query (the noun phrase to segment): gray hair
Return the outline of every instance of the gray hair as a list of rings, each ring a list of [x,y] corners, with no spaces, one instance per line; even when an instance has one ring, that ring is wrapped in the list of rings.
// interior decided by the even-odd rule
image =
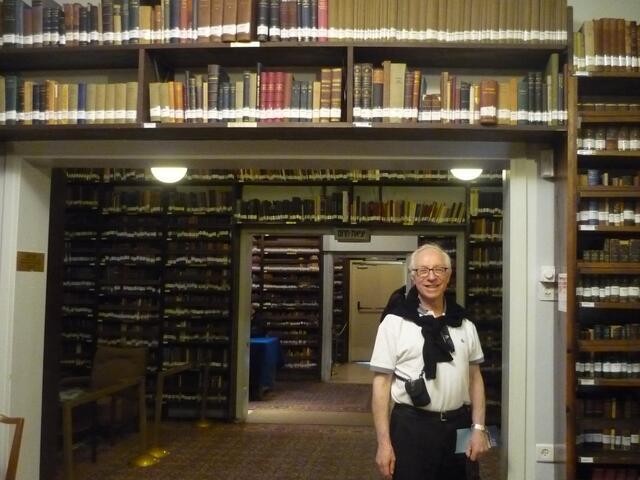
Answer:
[[[425,251],[434,251],[440,254],[444,258],[445,266],[451,270],[451,259],[448,253],[441,248],[438,244],[432,243],[426,243],[421,246],[417,249],[411,254],[410,259],[409,268],[410,270],[415,268],[415,261],[418,255],[419,255]]]

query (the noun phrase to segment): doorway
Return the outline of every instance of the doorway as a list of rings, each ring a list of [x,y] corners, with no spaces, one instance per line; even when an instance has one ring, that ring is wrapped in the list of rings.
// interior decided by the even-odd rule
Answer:
[[[348,355],[349,363],[360,362],[368,362],[371,356],[381,315],[392,292],[406,283],[406,261],[371,261],[351,260],[349,267],[349,338]]]

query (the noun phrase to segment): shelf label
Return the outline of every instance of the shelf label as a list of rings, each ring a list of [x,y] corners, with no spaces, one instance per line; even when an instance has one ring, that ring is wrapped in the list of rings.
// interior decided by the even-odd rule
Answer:
[[[579,463],[594,463],[594,458],[592,457],[582,457],[582,456],[578,458]]]
[[[579,149],[581,150],[577,150],[577,154],[579,155],[586,156],[594,155],[596,151],[597,150]]]
[[[595,231],[597,230],[597,226],[595,225],[581,225],[580,227],[580,231]]]
[[[370,128],[372,127],[372,123],[370,122],[363,122],[359,121],[357,122],[353,122],[353,126],[355,127],[364,128]]]
[[[580,379],[579,382],[580,385],[587,386],[594,386],[595,384],[595,380],[593,379]]]
[[[157,124],[153,122],[146,122],[144,123],[143,124],[143,128],[156,128],[157,126]]]
[[[580,307],[585,308],[595,308],[595,303],[593,302],[580,302]]]
[[[239,48],[256,47],[260,47],[260,42],[258,41],[252,41],[250,42],[231,42],[230,45],[231,48]]]
[[[258,125],[257,122],[230,122],[226,124],[228,128],[257,128]]]
[[[586,77],[590,76],[590,72],[581,70],[579,71],[575,71],[574,74],[575,76],[580,77]]]

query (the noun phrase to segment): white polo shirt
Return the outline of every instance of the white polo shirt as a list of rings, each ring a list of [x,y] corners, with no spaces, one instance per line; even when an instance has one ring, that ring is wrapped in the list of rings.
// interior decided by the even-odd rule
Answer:
[[[464,404],[470,404],[469,389],[469,364],[478,364],[484,361],[483,353],[475,326],[470,320],[463,319],[460,328],[447,327],[456,350],[451,353],[452,361],[437,363],[436,379],[426,380],[427,390],[431,398],[431,403],[422,409],[439,412],[458,409]],[[388,314],[379,326],[370,365],[371,370],[384,373],[396,374],[402,377],[412,379],[418,378],[424,367],[422,352],[424,341],[420,327],[413,322],[393,314]],[[391,388],[391,398],[397,403],[412,405],[411,400],[405,389],[405,381],[394,376]]]

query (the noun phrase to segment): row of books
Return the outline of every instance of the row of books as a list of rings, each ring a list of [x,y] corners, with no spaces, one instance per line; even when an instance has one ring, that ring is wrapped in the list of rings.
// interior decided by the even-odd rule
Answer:
[[[4,0],[2,7],[2,17],[0,37],[0,44],[5,47],[73,46],[199,42],[248,41],[255,37],[254,0],[164,0],[154,5],[141,5],[139,0],[103,0],[97,4],[66,3],[62,6],[53,0],[33,0],[31,6],[20,0]]]
[[[640,39],[638,32],[639,24],[635,21],[630,21],[620,18],[603,18],[585,21],[578,32],[574,32],[574,48],[573,63],[575,71],[637,71],[639,67]]]
[[[604,238],[603,247],[601,250],[591,249],[586,249],[582,251],[582,259],[586,262],[610,262],[614,263],[621,262],[640,262],[640,239],[634,238],[619,239],[615,238]]]
[[[392,200],[380,202],[374,201],[360,201],[356,199],[351,208],[351,221],[356,223],[377,222],[406,225],[423,224],[463,224],[466,217],[466,210],[463,202],[453,202],[449,204],[437,201],[423,203],[409,200]]]
[[[469,206],[469,212],[471,216],[488,214],[491,215],[502,215],[503,211],[503,203],[502,192],[498,191],[495,192],[491,191],[482,191],[476,188],[470,189]]]
[[[606,198],[604,199],[597,199],[581,200],[578,207],[577,216],[577,221],[579,225],[626,226],[640,225],[640,200],[628,199]]]
[[[593,469],[589,480],[640,480],[640,475],[639,470],[635,468],[613,467],[598,467]]]
[[[624,303],[636,303],[640,298],[640,277],[618,276],[595,276],[583,275],[578,280],[576,288],[576,296],[579,301],[584,302],[592,302],[597,301],[601,302]]]
[[[640,171],[636,170],[629,170],[625,171],[621,170],[614,170],[614,171],[599,169],[589,169],[581,171],[578,174],[578,185],[583,186],[640,186]]]
[[[591,418],[625,419],[634,418],[640,418],[640,401],[632,396],[626,396],[619,397],[591,398],[578,398],[576,402],[576,412],[580,417]]]
[[[353,114],[355,121],[410,122],[431,122],[500,125],[543,124],[552,126],[566,123],[567,117],[564,84],[564,74],[559,71],[559,54],[551,54],[546,72],[530,72],[523,78],[513,77],[505,81],[489,79],[474,82],[441,71],[437,93],[430,93],[427,73],[421,70],[409,68],[403,63],[384,61],[381,68],[376,68],[370,63],[354,64],[354,83]]]
[[[293,73],[282,71],[244,71],[240,80],[232,81],[224,70],[218,65],[209,65],[207,75],[193,75],[186,71],[184,81],[154,82],[149,83],[150,103],[150,118],[152,122],[169,123],[190,123],[275,121],[320,122],[340,121],[342,114],[342,68],[322,68],[318,75],[306,75],[304,80],[294,79]]]
[[[470,227],[469,240],[493,240],[498,241],[502,240],[502,231],[503,225],[502,218],[471,218],[470,223]]]
[[[594,429],[581,429],[576,436],[576,444],[579,445],[589,446],[598,449],[604,450],[635,451],[640,450],[640,444],[638,440],[640,433],[637,429],[625,428],[624,429],[611,427],[612,428]],[[637,471],[632,478],[637,480]],[[625,472],[625,479],[627,478]]]
[[[326,41],[411,41],[466,42],[562,42],[567,40],[566,0],[328,0],[257,0],[257,38],[261,41],[271,40]]]
[[[378,181],[385,180],[415,182],[413,181],[446,182],[458,181],[449,170],[436,169],[414,170],[392,170],[370,169],[357,170],[335,169],[264,169],[246,168],[235,170],[213,170],[189,169],[183,182],[194,181],[233,181],[246,182],[257,181],[261,182],[312,181],[350,181],[356,183],[360,181]],[[116,169],[112,168],[100,169],[72,169],[65,169],[66,180],[70,184],[75,182],[90,183],[108,183],[153,182],[153,177],[148,169]],[[484,171],[475,182],[493,182],[502,180],[502,171]],[[96,189],[86,189],[92,191]]]
[[[69,124],[135,123],[137,116],[138,82],[105,83],[63,83],[53,80],[47,80],[39,82],[24,79],[16,75],[7,75],[0,78],[0,125]]]
[[[640,103],[623,99],[618,99],[614,102],[609,99],[605,101],[578,101],[578,112],[630,112],[632,113],[640,111]]]
[[[502,246],[494,245],[490,246],[485,246],[479,247],[475,246],[470,248],[469,257],[469,267],[498,267],[502,265]]]
[[[640,128],[614,125],[591,127],[584,127],[578,132],[577,143],[577,148],[582,150],[617,151],[633,151],[640,150]]]
[[[580,330],[580,338],[584,340],[640,340],[640,323],[628,323],[626,324],[597,324],[593,325],[589,328]]]
[[[7,47],[30,47],[68,45],[105,45],[163,43],[258,41],[419,41],[442,42],[567,42],[567,0],[255,0],[163,0],[155,5],[141,5],[139,0],[103,0],[98,4],[67,3],[62,6],[53,0],[34,0],[30,6],[20,0],[3,0],[0,42]]]
[[[604,353],[591,353],[583,352],[579,354],[576,364],[576,373],[579,377],[586,378],[635,378],[640,377],[640,356],[637,352],[629,353],[614,353],[610,352]]]
[[[361,200],[358,196],[353,202],[349,202],[347,192],[336,192],[329,197],[308,199],[297,197],[290,199],[269,201],[256,199],[248,201],[242,201],[235,218],[240,221],[285,221],[316,222],[337,221],[345,223],[350,222],[378,222],[407,224],[422,223],[464,223],[466,212],[464,202],[454,202],[448,205],[443,202],[422,203],[408,200],[371,201]]]

